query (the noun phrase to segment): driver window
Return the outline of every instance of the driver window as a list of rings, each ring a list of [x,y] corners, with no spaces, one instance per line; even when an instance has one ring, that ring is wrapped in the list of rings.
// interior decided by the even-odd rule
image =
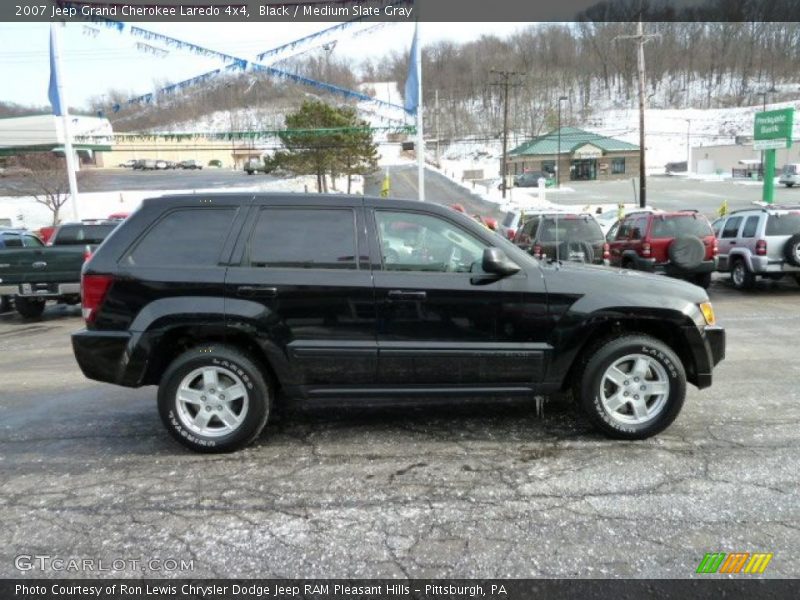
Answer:
[[[488,246],[463,229],[448,221],[437,217],[410,212],[396,212],[377,210],[375,214],[382,249],[383,267],[386,271],[443,272],[469,272],[482,260],[483,250]]]

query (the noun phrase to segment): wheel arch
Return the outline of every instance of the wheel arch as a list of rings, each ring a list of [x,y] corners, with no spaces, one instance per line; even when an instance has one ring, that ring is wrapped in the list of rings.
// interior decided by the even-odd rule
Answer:
[[[677,355],[682,363],[689,383],[697,385],[697,367],[691,346],[682,329],[684,325],[695,326],[687,316],[682,323],[664,319],[634,315],[628,316],[603,316],[592,319],[591,326],[584,329],[578,334],[581,340],[570,364],[560,384],[561,391],[569,391],[586,362],[597,346],[607,340],[626,335],[646,335],[658,340],[670,347]]]

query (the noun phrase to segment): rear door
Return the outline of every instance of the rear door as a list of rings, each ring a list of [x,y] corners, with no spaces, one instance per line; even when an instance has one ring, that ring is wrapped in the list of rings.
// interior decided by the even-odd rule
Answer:
[[[730,266],[730,252],[734,249],[738,247],[738,232],[743,220],[743,216],[731,216],[726,221],[723,226],[718,239],[718,246],[719,266],[720,270],[729,270]]]
[[[258,341],[280,373],[284,385],[297,386],[312,396],[323,397],[337,388],[374,383],[377,367],[376,322],[372,276],[369,263],[361,198],[343,198],[333,203],[330,198],[304,198],[300,200],[287,198],[284,202],[269,200],[252,208],[226,279],[226,317],[230,327],[243,329]]]

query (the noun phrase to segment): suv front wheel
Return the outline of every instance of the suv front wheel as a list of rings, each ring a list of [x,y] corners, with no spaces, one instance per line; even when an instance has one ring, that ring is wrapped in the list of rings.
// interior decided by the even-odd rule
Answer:
[[[159,412],[163,423],[174,438],[192,450],[211,453],[227,452],[239,449],[251,443],[260,433],[266,424],[271,406],[271,390],[261,370],[252,359],[233,347],[210,345],[193,348],[178,356],[169,366],[161,380],[158,395]]]
[[[590,352],[576,390],[581,406],[592,423],[609,436],[620,439],[643,439],[661,432],[673,422],[682,408],[686,391],[686,376],[682,363],[675,353],[661,341],[645,335],[629,335],[605,341]]]

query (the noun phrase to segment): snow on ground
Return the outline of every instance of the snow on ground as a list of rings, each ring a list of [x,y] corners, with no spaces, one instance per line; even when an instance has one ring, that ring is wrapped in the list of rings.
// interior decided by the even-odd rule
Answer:
[[[290,192],[299,193],[316,190],[316,178],[312,176],[303,176],[285,179],[261,181],[252,186],[240,187],[163,190],[146,190],[79,193],[80,203],[79,218],[84,219],[103,219],[114,213],[123,212],[131,212],[137,208],[144,199],[174,194],[192,194],[217,193],[226,191],[245,192]],[[23,227],[33,230],[52,224],[52,213],[43,205],[37,202],[31,197],[0,197],[0,207],[2,207],[2,216],[12,218],[15,227]],[[363,194],[363,178],[354,176],[350,191],[355,194]],[[70,202],[61,208],[60,217],[62,222],[73,221]],[[344,193],[347,188],[346,176],[337,179],[336,190],[330,189],[332,193]]]

